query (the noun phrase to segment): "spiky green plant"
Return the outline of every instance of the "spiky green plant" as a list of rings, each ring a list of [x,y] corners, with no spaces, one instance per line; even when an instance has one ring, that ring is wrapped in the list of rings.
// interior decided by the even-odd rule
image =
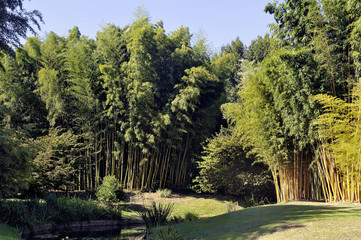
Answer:
[[[164,227],[156,229],[153,231],[150,237],[150,239],[157,239],[168,240],[182,240],[184,239],[178,231],[173,227],[167,226],[168,227]]]
[[[174,204],[164,204],[158,203],[153,202],[151,206],[145,210],[145,212],[140,213],[143,220],[148,228],[163,225],[168,222],[168,218],[169,218],[174,208]]]

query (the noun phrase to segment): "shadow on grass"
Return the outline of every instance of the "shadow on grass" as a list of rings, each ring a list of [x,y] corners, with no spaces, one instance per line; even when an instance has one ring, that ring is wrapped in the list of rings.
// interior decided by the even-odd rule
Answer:
[[[195,223],[187,223],[178,225],[177,228],[188,237],[199,239],[222,239],[257,239],[262,236],[274,233],[307,227],[307,222],[312,221],[320,221],[331,218],[354,215],[361,216],[361,208],[339,207],[327,205],[298,205],[286,204],[284,205],[270,205],[251,208],[241,210],[227,214],[225,214],[210,218],[201,220]]]

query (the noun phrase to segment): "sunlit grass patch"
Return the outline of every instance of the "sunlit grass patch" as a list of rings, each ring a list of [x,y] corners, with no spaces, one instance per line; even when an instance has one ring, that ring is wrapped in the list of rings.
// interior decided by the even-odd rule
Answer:
[[[310,203],[306,202],[302,203],[278,204],[249,208],[210,218],[205,219],[190,223],[188,222],[176,225],[175,226],[181,234],[188,238],[213,239],[321,239],[358,239],[361,234],[361,206],[350,204],[343,204],[333,205],[322,203]]]
[[[171,217],[179,217],[184,218],[186,214],[190,213],[195,215],[201,218],[213,217],[218,215],[227,213],[228,209],[229,201],[218,199],[214,197],[199,195],[179,195],[175,194],[168,198],[163,198],[159,197],[157,193],[150,194],[148,193],[143,194],[143,198],[137,198],[137,201],[126,203],[127,202],[122,203],[124,204],[122,215],[124,219],[132,219],[137,218],[137,212],[141,210],[142,206],[150,205],[154,201],[158,203],[169,203],[174,204],[174,209],[173,209]]]

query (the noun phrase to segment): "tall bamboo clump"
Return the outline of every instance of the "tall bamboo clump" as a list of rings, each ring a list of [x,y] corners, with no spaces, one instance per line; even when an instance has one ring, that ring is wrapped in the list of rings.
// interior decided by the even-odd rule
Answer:
[[[250,150],[250,154],[255,154],[262,161],[268,165],[272,173],[278,202],[283,202],[295,200],[321,199],[316,178],[317,171],[311,165],[313,158],[312,150],[313,138],[310,129],[310,125],[315,113],[313,103],[309,101],[309,97],[313,92],[313,84],[318,80],[312,77],[317,70],[311,54],[307,51],[293,51],[281,50],[274,53],[272,57],[267,58],[256,66],[249,62],[243,62],[242,82],[240,88],[238,102],[223,105],[222,109],[225,116],[233,127],[235,132],[240,138],[242,144]],[[297,61],[309,67],[297,68]]]
[[[99,107],[92,117],[83,120],[79,125],[86,126],[91,120],[95,125],[86,130],[91,133],[83,137],[88,150],[82,157],[84,161],[79,165],[76,185],[80,189],[92,189],[98,186],[104,176],[115,175],[126,189],[152,189],[169,187],[186,188],[190,180],[192,167],[192,155],[203,140],[214,131],[221,116],[219,107],[222,102],[223,83],[210,67],[205,67],[206,60],[210,60],[206,53],[205,41],[200,41],[191,47],[191,35],[188,28],[181,27],[176,31],[166,35],[161,23],[155,24],[150,23],[148,18],[144,17],[135,21],[131,26],[121,29],[113,25],[106,26],[98,33],[92,54],[88,57],[94,59],[95,69],[91,76],[96,84],[93,94]],[[73,81],[74,86],[80,81]]]
[[[335,97],[324,95],[319,95],[314,98],[323,105],[324,113],[316,120],[317,131],[319,135],[321,148],[318,152],[317,165],[322,177],[322,185],[325,198],[328,202],[343,200],[343,201],[360,202],[361,198],[360,192],[361,184],[361,134],[360,130],[361,124],[361,85],[359,82],[353,93],[353,101],[349,103]]]
[[[310,160],[302,159],[301,153],[296,155],[292,162],[284,163],[280,164],[280,162],[275,166],[273,166],[273,170],[272,172],[276,190],[278,202],[286,202],[294,200],[299,200],[320,199],[320,195],[317,189],[317,183],[312,182],[314,177],[316,173],[310,166]]]
[[[18,51],[26,60],[20,62],[33,63],[34,69],[30,73],[33,84],[31,91],[39,95],[39,101],[44,102],[44,119],[46,128],[59,129],[59,134],[54,134],[54,139],[58,138],[61,132],[70,131],[78,141],[60,147],[73,150],[61,160],[72,169],[70,178],[72,182],[65,189],[95,189],[100,185],[103,177],[109,175],[115,175],[124,187],[133,189],[186,188],[192,175],[192,158],[194,154],[201,151],[201,143],[218,129],[222,116],[219,107],[224,101],[224,80],[229,67],[227,62],[221,60],[215,69],[204,39],[200,39],[192,44],[192,35],[187,27],[181,27],[175,31],[166,34],[162,21],[152,25],[148,17],[137,18],[132,24],[123,28],[110,24],[101,29],[94,40],[82,35],[75,26],[65,38],[51,32],[42,40],[36,37],[29,38],[25,46]],[[16,70],[28,80],[27,70]],[[14,64],[20,59],[18,55],[8,59]],[[38,165],[44,165],[54,160],[49,157]],[[230,59],[231,54],[225,53],[225,60]],[[46,134],[48,129],[40,129],[41,134]],[[0,75],[0,82],[8,77]]]

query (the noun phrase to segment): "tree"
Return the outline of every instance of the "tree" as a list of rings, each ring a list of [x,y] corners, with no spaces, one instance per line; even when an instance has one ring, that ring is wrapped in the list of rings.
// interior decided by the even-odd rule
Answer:
[[[10,45],[11,46],[20,47],[20,38],[25,38],[28,30],[29,31],[35,34],[34,24],[40,30],[40,22],[43,22],[42,16],[40,12],[36,10],[28,11],[23,8],[23,0],[4,0],[0,2],[0,50],[7,52],[12,52]]]
[[[66,58],[65,57],[66,42],[65,38],[59,36],[53,32],[50,32],[40,47],[42,68],[38,71],[38,80],[40,95],[43,101],[46,105],[46,109],[48,110],[48,119],[51,126],[70,125],[72,120],[71,116],[71,112],[68,108],[70,102],[69,99],[69,94],[67,90],[68,85],[67,82],[67,73],[65,65]]]
[[[274,47],[276,39],[270,38],[268,34],[267,33],[264,37],[258,36],[256,40],[252,40],[252,41],[245,55],[245,58],[249,61],[255,61],[255,63],[262,62],[272,51]]]
[[[0,199],[6,197],[12,197],[19,193],[21,190],[25,190],[27,187],[27,182],[30,176],[32,168],[31,164],[31,160],[34,155],[34,149],[31,143],[21,132],[10,129],[6,127],[2,124],[0,124],[0,166],[1,170],[0,175]]]
[[[48,126],[46,118],[47,113],[44,105],[36,91],[37,85],[37,60],[30,56],[26,50],[22,48],[16,50],[14,55],[8,55],[1,59],[5,71],[0,71],[0,101],[7,110],[4,114],[10,127],[15,129],[20,128],[29,137],[34,138],[42,134],[47,131]]]
[[[221,78],[224,82],[227,99],[230,103],[236,101],[237,95],[236,97],[237,87],[241,80],[239,72],[240,72],[242,59],[244,59],[246,52],[246,48],[238,37],[228,45],[222,47],[221,53],[214,55],[211,62],[211,68],[220,80]]]
[[[276,37],[280,40],[284,46],[304,47],[308,45],[312,39],[312,32],[309,30],[314,27],[315,22],[310,19],[311,12],[315,10],[319,10],[319,6],[317,0],[306,0],[302,1],[294,0],[287,0],[278,4],[277,0],[272,3],[268,3],[265,8],[265,12],[273,14],[276,22],[275,24],[271,24],[271,29]]]

